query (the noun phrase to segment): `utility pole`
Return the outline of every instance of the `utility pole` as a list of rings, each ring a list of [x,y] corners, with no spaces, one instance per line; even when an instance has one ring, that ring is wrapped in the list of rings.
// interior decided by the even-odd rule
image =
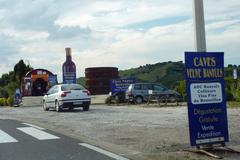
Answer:
[[[206,47],[205,30],[204,12],[203,0],[193,0],[193,16],[194,22],[195,40],[195,48],[197,52],[205,52],[207,51]]]

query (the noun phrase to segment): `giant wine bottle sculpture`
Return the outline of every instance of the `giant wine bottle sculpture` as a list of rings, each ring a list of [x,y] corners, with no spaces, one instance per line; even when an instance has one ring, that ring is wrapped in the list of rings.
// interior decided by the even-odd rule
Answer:
[[[63,77],[63,84],[75,84],[76,82],[76,66],[74,62],[72,60],[71,48],[65,48],[66,54],[66,61],[64,63],[62,67]]]

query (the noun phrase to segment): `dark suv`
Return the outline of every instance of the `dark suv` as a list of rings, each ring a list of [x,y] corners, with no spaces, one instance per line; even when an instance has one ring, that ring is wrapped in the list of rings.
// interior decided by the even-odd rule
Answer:
[[[171,90],[159,84],[151,83],[136,83],[134,84],[130,84],[126,92],[126,100],[130,101],[128,102],[133,102],[139,104],[143,102],[148,100],[150,94],[157,96],[164,97],[166,100],[171,101],[179,101],[181,97],[181,95],[177,92],[173,90]]]

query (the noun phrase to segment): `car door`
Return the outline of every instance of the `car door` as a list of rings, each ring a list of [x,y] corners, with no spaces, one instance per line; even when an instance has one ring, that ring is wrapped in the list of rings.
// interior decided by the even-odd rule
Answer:
[[[52,92],[51,97],[52,107],[55,107],[55,102],[57,98],[58,100],[59,90],[59,86],[55,86],[53,90],[53,94]]]
[[[50,98],[50,96],[53,90],[53,86],[52,88],[50,88],[44,97],[45,102],[48,107],[51,107]]]
[[[57,91],[58,93],[58,86],[55,86],[53,87],[48,91],[46,100],[47,106],[51,107],[55,107],[55,96]]]
[[[141,89],[142,95],[145,101],[148,100],[149,96],[149,90],[152,90],[153,89],[152,84],[142,84],[142,88]]]
[[[134,97],[134,98],[138,96],[142,96],[141,91],[141,84],[134,84],[134,87],[132,89],[132,93]]]

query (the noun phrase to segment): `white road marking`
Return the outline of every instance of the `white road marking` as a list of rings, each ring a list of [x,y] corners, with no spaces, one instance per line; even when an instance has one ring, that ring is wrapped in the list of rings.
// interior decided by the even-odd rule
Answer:
[[[20,128],[16,128],[19,130],[39,140],[45,140],[56,139],[60,139],[60,137],[58,137],[43,131],[32,127],[22,127]]]
[[[6,143],[19,142],[17,140],[9,135],[5,132],[1,130],[0,131],[0,143]]]
[[[113,153],[102,149],[85,143],[79,143],[79,145],[83,146],[90,149],[98,152],[114,159],[119,160],[129,160],[129,159],[122,157]]]
[[[44,130],[46,129],[32,124],[26,123],[21,123],[23,124],[37,129]]]

